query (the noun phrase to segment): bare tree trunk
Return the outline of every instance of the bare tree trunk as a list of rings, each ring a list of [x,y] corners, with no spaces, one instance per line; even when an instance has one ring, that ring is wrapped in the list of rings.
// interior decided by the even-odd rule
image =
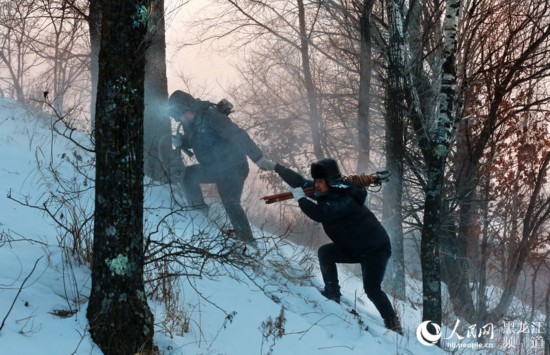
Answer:
[[[429,320],[441,325],[442,316],[441,301],[441,278],[439,249],[439,233],[441,220],[442,196],[441,185],[444,181],[444,177],[442,171],[445,165],[441,158],[434,156],[428,171],[429,177],[426,192],[426,198],[425,202],[423,224],[421,236],[421,257],[423,292],[423,320]]]
[[[442,231],[441,235],[442,263],[442,277],[447,287],[455,314],[471,323],[475,323],[476,311],[470,288],[470,260],[467,255],[466,240],[468,238],[470,226],[474,223],[473,216],[475,209],[475,191],[477,183],[474,171],[471,163],[471,156],[467,150],[467,139],[468,135],[467,120],[459,126],[456,142],[457,148],[454,163],[457,168],[455,172],[456,178],[455,188],[459,206],[457,213],[458,227],[452,230]]]
[[[140,0],[104,0],[102,11],[101,49],[99,59],[98,93],[96,109],[96,177],[92,285],[87,314],[92,338],[105,354],[151,353],[154,328],[153,316],[148,306],[144,290],[143,271],[144,260],[143,221],[143,143],[144,79],[148,2]]]
[[[7,58],[2,50],[0,50],[0,60],[4,63],[6,67],[9,71],[15,93],[15,97],[18,102],[25,103],[25,98],[23,88],[19,79],[17,75],[10,64],[9,59]]]
[[[101,36],[101,26],[102,0],[89,0],[89,14],[87,18],[90,32],[90,44],[91,48],[90,57],[91,94],[90,107],[92,126],[95,124],[95,118],[96,106],[99,65],[98,61],[99,55]]]
[[[301,43],[300,47],[305,86],[306,90],[309,107],[310,124],[312,135],[314,154],[317,159],[323,158],[323,153],[321,141],[321,122],[315,85],[313,81],[312,73],[310,64],[309,49],[309,38],[306,30],[305,15],[305,10],[303,0],[297,0],[298,6],[298,14],[300,34]]]
[[[363,0],[360,22],[360,76],[358,105],[358,146],[359,151],[356,172],[361,173],[370,171],[370,151],[371,147],[370,132],[370,123],[371,93],[372,61],[371,21],[371,17],[374,1]]]
[[[507,267],[507,276],[504,283],[502,295],[499,302],[489,314],[489,321],[501,319],[509,307],[513,300],[517,286],[517,282],[524,264],[532,249],[534,243],[544,224],[550,217],[550,198],[543,198],[542,193],[548,173],[550,164],[550,152],[546,152],[544,158],[537,174],[537,179],[536,184],[530,198],[529,204],[523,219],[523,226],[521,238],[517,246],[513,251],[510,264]]]
[[[392,177],[384,189],[384,199],[383,222],[390,236],[392,244],[392,257],[389,263],[387,284],[391,287],[393,295],[400,299],[405,299],[405,281],[403,235],[402,223],[403,163],[403,154],[405,150],[404,137],[405,99],[404,76],[404,58],[405,54],[402,10],[394,0],[387,0],[387,4],[389,35],[388,52],[388,71],[386,101],[386,167],[392,172]]]
[[[518,90],[517,86],[527,85],[534,77],[529,76],[534,72],[546,76],[547,67],[537,67],[538,60],[532,65],[531,61],[539,55],[539,51],[544,51],[546,41],[550,34],[550,26],[538,27],[536,31],[531,29],[530,25],[547,15],[547,8],[525,6],[526,16],[530,20],[514,22],[513,26],[502,33],[505,38],[498,40],[499,43],[522,43],[517,47],[512,47],[507,53],[513,53],[512,59],[506,52],[502,58],[496,56],[490,62],[483,65],[491,69],[479,77],[469,78],[469,80],[487,80],[487,105],[488,111],[481,127],[475,128],[476,134],[469,127],[469,121],[463,121],[457,137],[456,172],[456,192],[459,204],[458,215],[459,227],[456,235],[449,236],[444,243],[442,263],[446,282],[455,313],[471,322],[476,322],[484,317],[488,306],[482,297],[477,297],[478,303],[474,305],[471,290],[472,282],[479,287],[478,296],[484,287],[485,271],[483,267],[484,255],[477,255],[479,236],[472,233],[476,209],[479,205],[476,198],[477,180],[482,169],[481,163],[486,155],[487,148],[498,129],[515,115],[510,113],[514,105],[510,105],[512,91]],[[484,53],[487,48],[475,49],[468,46],[479,42],[474,31],[465,41],[468,45],[464,52],[465,58],[474,58]],[[479,14],[469,14],[470,23],[465,26],[476,28],[485,21],[492,23],[493,19],[486,20],[486,14],[494,9],[479,9]],[[504,270],[507,287],[517,287],[511,283],[516,281],[515,268],[506,266]],[[488,315],[494,319],[498,318],[498,314],[505,314],[508,303],[508,299],[502,302],[496,311],[497,315]],[[529,100],[525,105],[525,111],[535,103]],[[469,269],[468,260],[477,266],[473,269]],[[512,224],[520,225],[518,220],[513,220]],[[524,253],[518,253],[517,257],[523,258]],[[524,71],[527,66],[532,71]],[[478,108],[469,108],[472,112]],[[508,293],[502,295],[508,297]]]
[[[168,95],[166,69],[166,51],[164,5],[164,0],[156,0],[149,21],[149,36],[151,36],[151,44],[147,50],[146,56],[145,79],[145,127],[144,148],[145,154],[144,169],[145,175],[155,180],[165,180],[170,169],[169,164],[171,160],[163,161],[163,157],[169,157],[179,153],[172,151],[171,140],[162,138],[171,134],[170,119],[165,109]]]

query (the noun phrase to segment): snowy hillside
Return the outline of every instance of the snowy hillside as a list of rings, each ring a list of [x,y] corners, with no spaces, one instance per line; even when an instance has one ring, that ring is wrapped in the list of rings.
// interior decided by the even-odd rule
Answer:
[[[162,354],[431,354],[444,353],[439,348],[421,345],[416,338],[415,330],[421,319],[421,311],[403,303],[396,303],[406,332],[403,337],[386,330],[380,317],[363,292],[360,279],[343,269],[340,276],[346,305],[339,305],[320,296],[321,279],[314,252],[295,245],[278,236],[268,235],[255,228],[255,233],[260,240],[260,254],[231,255],[229,264],[221,262],[221,258],[201,259],[195,255],[177,265],[148,264],[148,276],[157,275],[160,267],[170,267],[191,275],[173,279],[164,302],[157,296],[163,293],[157,289],[150,301],[156,323],[155,342]],[[78,208],[62,214],[57,210],[52,210],[53,215],[68,226],[77,225],[78,218],[91,215],[93,208],[93,193],[86,175],[93,177],[92,170],[86,164],[92,156],[62,137],[52,133],[48,119],[34,117],[12,102],[0,101],[0,229],[0,341],[2,354],[102,354],[89,337],[85,314],[90,282],[90,270],[66,255],[71,254],[69,248],[85,248],[69,243],[69,233],[56,225],[48,214],[40,208],[46,200],[51,201],[75,196],[55,185],[55,177],[68,185],[80,188]],[[223,216],[215,201],[209,220],[198,214],[184,211],[170,215],[175,203],[167,186],[149,186],[146,195],[146,235],[155,240],[171,240],[172,246],[182,241],[207,245],[222,252],[228,247],[220,242],[220,231],[215,222],[221,223]],[[91,222],[85,223],[81,233],[91,233]],[[81,173],[74,171],[74,163],[83,168]],[[360,317],[348,311],[355,306]]]

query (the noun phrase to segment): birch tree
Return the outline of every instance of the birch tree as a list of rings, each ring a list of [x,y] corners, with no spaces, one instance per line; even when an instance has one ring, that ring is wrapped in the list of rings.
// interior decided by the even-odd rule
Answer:
[[[152,350],[153,328],[153,317],[148,305],[144,290],[143,272],[144,258],[143,223],[143,142],[144,78],[147,24],[149,11],[149,2],[141,0],[107,0],[102,2],[101,44],[99,58],[98,94],[96,109],[96,176],[92,284],[87,314],[92,337],[105,354],[132,354],[143,351],[148,353]]]
[[[439,114],[433,129],[425,128],[429,138],[430,148],[427,157],[427,182],[425,194],[425,203],[421,237],[421,254],[423,297],[423,320],[429,320],[440,325],[442,320],[441,285],[440,252],[439,234],[443,218],[443,194],[444,190],[446,161],[449,153],[450,147],[459,119],[455,106],[456,100],[456,55],[458,39],[458,28],[460,0],[446,0],[446,12],[443,24],[444,30],[444,37],[441,79],[441,86],[439,98]]]

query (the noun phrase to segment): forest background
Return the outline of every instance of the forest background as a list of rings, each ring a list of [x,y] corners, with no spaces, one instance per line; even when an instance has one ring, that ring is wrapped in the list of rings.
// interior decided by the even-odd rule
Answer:
[[[550,8],[546,2],[481,0],[448,1],[244,1],[204,1],[191,22],[179,23],[178,16],[190,3],[147,3],[149,41],[146,55],[144,132],[145,174],[153,180],[171,179],[173,151],[166,137],[173,128],[162,109],[169,90],[181,88],[200,98],[218,95],[230,99],[237,109],[233,116],[262,146],[268,157],[306,173],[309,162],[328,156],[338,159],[345,174],[370,172],[384,165],[393,175],[380,194],[372,194],[368,204],[379,213],[392,238],[393,256],[386,283],[395,298],[406,299],[405,284],[407,274],[423,281],[423,319],[450,325],[458,318],[470,324],[496,323],[504,318],[545,322],[548,345],[550,297],[549,241],[550,199],[548,188],[549,138]],[[1,93],[61,118],[71,127],[91,131],[94,124],[99,50],[97,1],[37,1],[4,2],[0,8]],[[196,83],[197,69],[174,56],[192,45],[210,46],[234,59],[235,73],[219,92]],[[293,234],[301,243],[314,246],[323,241],[314,226],[306,224],[307,228]],[[290,223],[283,207],[273,215],[253,215],[257,222],[275,220],[275,229]],[[536,312],[516,314],[509,307],[517,296],[545,315],[542,321]],[[274,189],[281,188],[272,175],[263,174],[260,181]],[[447,286],[449,305],[443,302],[441,283]],[[251,201],[257,197],[257,189],[250,187]],[[167,63],[177,68],[167,77]],[[171,39],[165,53],[165,38]]]

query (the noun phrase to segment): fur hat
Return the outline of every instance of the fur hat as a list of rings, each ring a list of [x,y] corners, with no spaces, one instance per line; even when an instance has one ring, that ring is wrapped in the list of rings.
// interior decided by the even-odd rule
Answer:
[[[342,181],[342,176],[339,169],[337,162],[333,159],[329,158],[324,158],[315,163],[311,164],[311,175],[313,179],[325,179],[329,186],[337,184]]]

